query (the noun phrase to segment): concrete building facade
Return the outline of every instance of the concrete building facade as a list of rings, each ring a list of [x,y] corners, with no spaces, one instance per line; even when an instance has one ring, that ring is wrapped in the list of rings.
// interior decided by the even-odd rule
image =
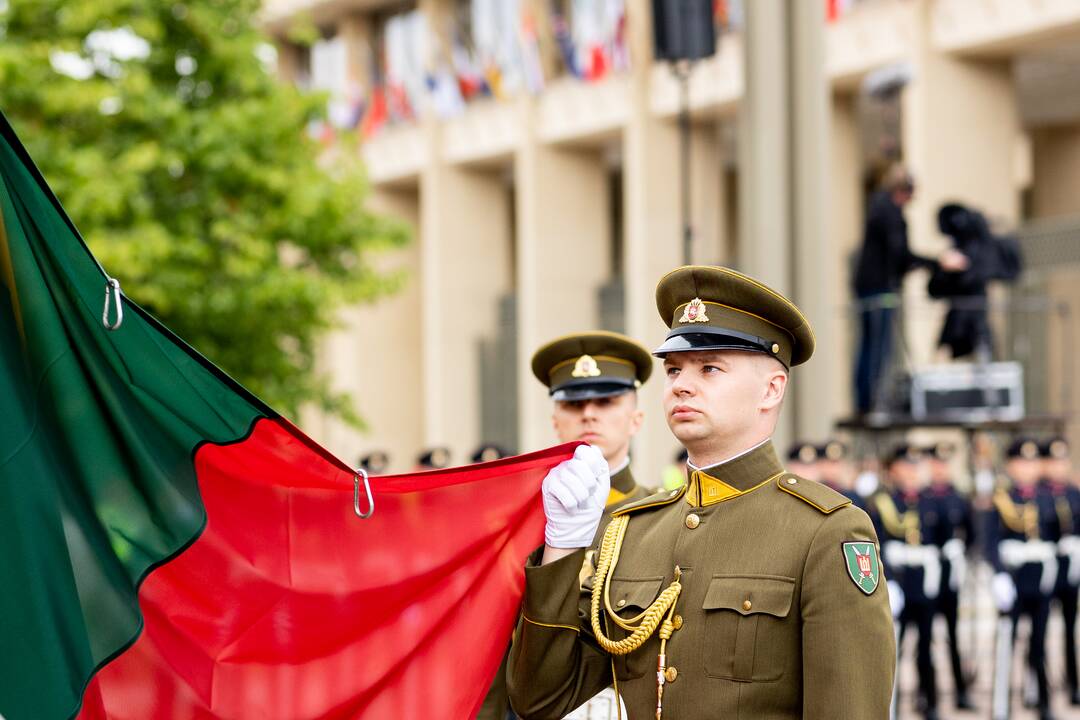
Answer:
[[[657,279],[683,262],[678,123],[680,89],[670,67],[653,59],[650,0],[595,0],[609,14],[586,29],[564,27],[581,3],[505,0],[498,13],[512,6],[516,69],[481,70],[491,92],[466,96],[462,49],[479,57],[487,41],[496,59],[505,42],[468,0],[267,0],[262,18],[277,47],[279,72],[287,80],[327,90],[357,111],[337,132],[361,132],[373,206],[410,224],[415,242],[380,262],[408,273],[402,293],[344,314],[344,328],[326,341],[323,366],[354,398],[370,429],[364,434],[312,413],[302,424],[333,451],[350,460],[376,448],[389,451],[393,470],[408,470],[421,447],[446,444],[460,463],[484,440],[527,451],[553,444],[548,398],[527,367],[534,348],[560,334],[594,328],[618,329],[653,347],[665,334],[652,297]],[[718,52],[690,69],[692,261],[730,264],[791,294],[815,324],[819,347],[812,362],[796,370],[781,440],[825,437],[835,420],[850,413],[853,345],[849,287],[850,259],[859,246],[866,193],[885,162],[902,159],[917,177],[917,195],[907,211],[913,249],[932,256],[947,246],[935,225],[936,209],[947,200],[969,203],[1039,245],[1024,285],[1055,308],[1074,307],[1043,322],[1055,347],[1030,350],[1028,373],[1041,376],[1040,411],[1062,412],[1079,405],[1068,337],[1080,338],[1080,228],[1080,91],[1070,80],[1080,66],[1080,4],[1071,0],[862,0],[857,2],[756,0],[718,4]],[[677,449],[660,412],[660,373],[640,392],[647,423],[633,450],[638,477],[655,484]],[[925,300],[925,276],[908,282],[910,358],[925,363],[934,356],[939,309]],[[607,27],[613,31],[582,72],[565,43]],[[291,41],[298,22],[317,27],[321,46]],[[400,92],[412,99],[408,112],[382,111]],[[427,100],[407,76],[410,61],[426,79]]]

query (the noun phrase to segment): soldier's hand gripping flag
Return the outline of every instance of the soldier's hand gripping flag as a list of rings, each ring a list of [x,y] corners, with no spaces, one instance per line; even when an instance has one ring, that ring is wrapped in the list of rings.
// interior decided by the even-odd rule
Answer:
[[[523,559],[544,537],[539,487],[547,470],[572,454],[572,446],[459,470],[374,479],[375,515],[362,521],[354,508],[354,472],[281,418],[112,288],[4,119],[0,118],[0,715],[8,720],[226,718],[466,718],[475,713],[505,650],[523,586]],[[114,332],[104,326],[118,324],[116,302],[123,302],[123,322]],[[360,512],[368,511],[368,497],[360,490]]]

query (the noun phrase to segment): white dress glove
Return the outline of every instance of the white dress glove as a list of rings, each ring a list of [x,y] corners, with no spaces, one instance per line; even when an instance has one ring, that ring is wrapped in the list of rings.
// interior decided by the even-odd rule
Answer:
[[[610,481],[608,464],[598,448],[584,445],[577,448],[572,458],[561,463],[549,471],[542,484],[542,495],[546,519],[545,543],[552,548],[582,548],[590,545],[596,533],[609,493]]]
[[[905,595],[898,581],[894,580],[888,580],[886,584],[888,593],[891,611],[894,621],[898,619],[904,609],[905,603]]]
[[[993,597],[997,608],[999,612],[1006,613],[1012,610],[1016,600],[1017,594],[1015,584],[1010,575],[1004,572],[998,572],[993,576],[991,586]]]

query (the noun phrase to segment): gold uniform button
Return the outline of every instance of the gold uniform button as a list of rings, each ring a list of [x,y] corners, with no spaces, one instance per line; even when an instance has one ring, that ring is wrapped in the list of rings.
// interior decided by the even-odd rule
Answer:
[[[698,515],[694,514],[691,514],[686,517],[685,522],[686,527],[690,529],[694,529],[698,527],[700,523],[700,519]]]
[[[744,611],[748,611],[752,609],[752,604],[750,600],[748,599],[743,602],[742,606]]]
[[[677,667],[672,666],[665,669],[664,674],[666,681],[670,683],[674,682],[677,678],[678,674]]]
[[[621,599],[616,602],[618,607],[622,607],[626,605],[626,601],[625,599]]]
[[[683,620],[682,616],[677,614],[673,617],[672,621],[672,625],[675,630],[680,630],[683,625]]]
[[[789,478],[788,478],[787,482],[789,485],[793,485],[797,483],[797,479],[793,477]]]

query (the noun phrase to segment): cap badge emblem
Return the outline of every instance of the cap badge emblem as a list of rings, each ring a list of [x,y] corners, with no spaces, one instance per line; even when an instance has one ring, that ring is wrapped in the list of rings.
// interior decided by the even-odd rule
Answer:
[[[572,373],[572,377],[579,378],[599,377],[602,373],[595,359],[591,356],[586,354],[581,356],[576,362]]]
[[[699,298],[695,298],[687,304],[679,321],[681,323],[708,322],[709,320],[706,314],[706,308],[704,302]]]

